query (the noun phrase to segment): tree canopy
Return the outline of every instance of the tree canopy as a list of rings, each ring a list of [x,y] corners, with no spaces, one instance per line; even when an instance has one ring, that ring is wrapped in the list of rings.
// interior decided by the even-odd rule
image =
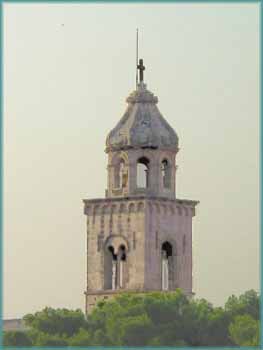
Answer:
[[[46,308],[34,314],[29,314],[24,317],[25,323],[30,329],[25,332],[4,332],[4,345],[19,346],[25,345],[44,346],[184,346],[206,346],[259,345],[259,295],[251,289],[238,297],[232,296],[228,299],[224,307],[215,307],[204,299],[188,299],[180,289],[169,293],[157,292],[141,294],[131,293],[123,293],[110,300],[99,302],[87,319],[85,317],[81,310],[74,310]]]

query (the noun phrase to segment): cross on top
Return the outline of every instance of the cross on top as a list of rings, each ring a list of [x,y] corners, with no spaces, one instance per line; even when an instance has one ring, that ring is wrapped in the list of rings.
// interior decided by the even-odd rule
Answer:
[[[145,66],[143,64],[143,59],[140,59],[139,61],[139,65],[137,65],[137,69],[139,70],[139,78],[140,82],[143,82],[143,71],[145,70]]]

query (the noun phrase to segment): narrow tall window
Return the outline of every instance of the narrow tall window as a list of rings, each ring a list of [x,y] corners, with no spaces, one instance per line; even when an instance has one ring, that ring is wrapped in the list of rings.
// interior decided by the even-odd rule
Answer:
[[[119,249],[118,258],[118,285],[121,289],[122,288],[124,287],[125,276],[126,268],[125,270],[126,257],[126,253],[125,246],[121,245]]]
[[[106,248],[104,265],[105,267],[105,272],[104,279],[105,289],[110,289],[115,290],[117,287],[117,256],[114,252],[114,247],[110,246]]]
[[[167,160],[165,159],[164,159],[161,164],[162,178],[162,183],[164,188],[170,188],[171,184],[171,171],[170,166]]]
[[[162,245],[161,256],[161,260],[162,280],[162,290],[169,290],[171,286],[170,286],[172,278],[172,246],[169,242],[165,242]]]
[[[149,161],[147,158],[143,157],[137,161],[137,187],[140,188],[147,188],[149,185]]]
[[[104,263],[104,288],[106,289],[115,290],[119,288],[124,288],[127,280],[126,271],[127,273],[126,263],[127,257],[126,248],[122,243],[116,251],[117,247],[112,245],[108,246],[105,250]]]

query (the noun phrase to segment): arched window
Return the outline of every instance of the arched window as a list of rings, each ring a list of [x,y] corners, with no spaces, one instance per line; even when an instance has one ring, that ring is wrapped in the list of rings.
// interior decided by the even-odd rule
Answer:
[[[145,157],[141,157],[137,162],[137,187],[140,188],[147,188],[149,185],[149,160]]]
[[[104,279],[104,288],[106,289],[110,289],[115,290],[117,287],[117,256],[114,252],[114,250],[113,246],[110,246],[106,247],[104,263],[105,270]]]
[[[165,159],[164,159],[161,164],[162,178],[162,183],[164,188],[170,188],[171,186],[171,168],[167,160]]]
[[[167,290],[171,289],[171,285],[173,278],[173,252],[172,245],[168,242],[167,241],[162,244],[161,251],[161,255],[162,259],[161,259],[162,279],[162,290]]]
[[[115,188],[123,188],[127,186],[128,175],[124,160],[121,157],[118,162],[116,164],[114,170],[114,184]]]
[[[127,244],[122,237],[113,236],[115,237],[109,237],[106,243],[104,253],[104,288],[114,290],[120,288],[124,288],[127,281],[127,250],[128,249]]]

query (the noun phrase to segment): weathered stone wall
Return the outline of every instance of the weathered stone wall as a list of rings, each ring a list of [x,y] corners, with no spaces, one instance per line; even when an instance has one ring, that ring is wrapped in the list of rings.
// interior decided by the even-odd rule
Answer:
[[[144,283],[144,233],[145,229],[144,212],[145,202],[141,200],[124,200],[114,201],[100,200],[97,204],[96,202],[86,206],[85,212],[88,217],[87,224],[87,285],[89,290],[100,290],[104,289],[104,252],[105,244],[110,237],[122,238],[127,244],[128,251],[127,258],[128,275],[129,277],[126,287],[134,289],[143,287]]]
[[[157,200],[148,202],[146,238],[145,255],[145,273],[146,279],[145,284],[145,288],[150,289],[161,289],[161,248],[163,243],[167,241],[173,246],[173,255],[172,259],[173,269],[172,283],[169,289],[175,289],[179,287],[183,289],[188,293],[192,292],[192,217],[194,214],[194,208],[185,206],[178,205],[176,201],[166,201]]]
[[[164,199],[156,198],[134,197],[132,198],[124,198],[89,200],[85,200],[85,213],[87,217],[87,293],[86,301],[88,308],[92,307],[97,299],[101,299],[101,293],[106,293],[105,295],[115,295],[119,291],[105,291],[104,278],[104,255],[106,243],[113,239],[123,243],[127,249],[126,281],[125,290],[138,290],[142,291],[161,290],[161,247],[166,240],[172,245],[173,249],[172,265],[173,269],[172,283],[170,285],[170,290],[181,288],[188,294],[192,294],[192,219],[196,202]]]

